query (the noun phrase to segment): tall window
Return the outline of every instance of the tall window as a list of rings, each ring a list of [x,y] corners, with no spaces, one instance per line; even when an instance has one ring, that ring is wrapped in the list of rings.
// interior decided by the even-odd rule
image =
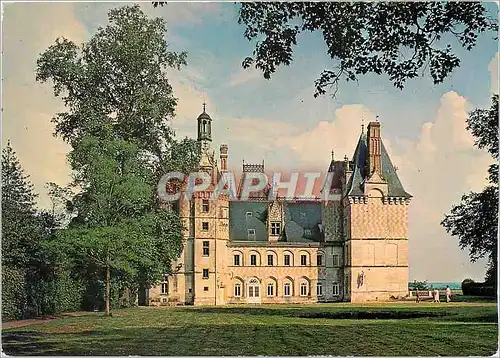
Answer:
[[[207,256],[208,258],[209,254],[209,241],[203,241],[203,256]]]
[[[303,296],[307,296],[308,294],[308,284],[306,282],[302,282],[300,286],[300,295]]]
[[[209,229],[209,223],[207,222],[202,222],[202,230],[204,231],[208,231]]]
[[[162,281],[161,288],[161,294],[168,294],[168,283],[164,281],[163,283]]]
[[[248,234],[248,239],[251,240],[255,240],[256,236],[255,235],[255,229],[249,229],[247,230]]]
[[[267,296],[274,296],[274,285],[273,283],[269,283],[267,286]]]
[[[271,235],[274,236],[279,236],[280,234],[280,223],[278,222],[275,222],[271,223]]]
[[[306,266],[307,264],[307,255],[301,255],[301,264],[302,266]]]
[[[273,266],[274,262],[273,263],[274,256],[272,254],[268,254],[267,257],[267,262],[268,266]]]
[[[339,285],[338,283],[334,283],[333,286],[333,295],[337,296],[338,294],[339,296]]]
[[[202,278],[204,279],[208,279],[209,277],[209,270],[207,269],[203,269],[202,272]]]
[[[237,297],[241,297],[241,285],[240,283],[236,283],[234,287],[234,296]]]
[[[234,257],[234,266],[240,266],[240,256],[239,254],[235,254]]]
[[[203,199],[202,202],[202,212],[207,213],[209,212],[209,200],[207,199]]]
[[[323,294],[323,286],[321,282],[318,282],[317,285],[317,296],[322,296]]]
[[[339,255],[333,255],[333,266],[338,266],[339,264]]]
[[[323,256],[320,254],[318,254],[317,257],[317,266],[322,266],[323,264]]]
[[[284,296],[291,296],[291,287],[290,283],[285,283],[284,286]]]
[[[256,266],[257,264],[257,255],[253,254],[250,257],[250,265],[252,266]]]
[[[286,266],[290,266],[290,255],[286,254],[284,256],[284,265]]]

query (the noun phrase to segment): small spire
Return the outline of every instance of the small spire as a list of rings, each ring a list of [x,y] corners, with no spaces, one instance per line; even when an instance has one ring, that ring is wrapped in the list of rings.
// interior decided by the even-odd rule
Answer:
[[[206,104],[204,100],[203,105],[203,112],[205,113],[206,108]]]
[[[379,117],[380,116],[376,115],[376,122],[379,122]]]
[[[334,150],[331,151],[332,161],[334,161]]]
[[[362,130],[362,134],[364,134],[364,117],[362,117],[362,125],[361,126]]]

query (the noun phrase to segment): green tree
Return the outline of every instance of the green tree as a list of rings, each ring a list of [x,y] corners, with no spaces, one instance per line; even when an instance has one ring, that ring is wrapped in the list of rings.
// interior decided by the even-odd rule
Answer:
[[[252,56],[243,60],[243,67],[247,68],[253,65],[263,72],[264,78],[269,79],[279,66],[290,65],[293,59],[293,51],[298,42],[299,35],[304,32],[320,32],[324,39],[328,54],[335,64],[333,68],[324,70],[315,83],[316,88],[315,97],[325,93],[327,87],[334,86],[334,96],[340,80],[355,81],[361,76],[371,73],[379,75],[385,74],[396,87],[402,89],[406,80],[420,76],[428,69],[434,83],[441,83],[460,63],[452,42],[468,50],[473,48],[480,33],[490,30],[498,31],[497,19],[489,19],[483,4],[476,2],[281,2],[246,2],[240,4],[239,17],[238,22],[247,27],[243,36],[250,41],[257,41]]]
[[[186,54],[169,52],[165,39],[166,22],[159,18],[149,19],[137,5],[114,9],[109,12],[109,24],[97,31],[87,43],[79,46],[66,39],[58,39],[37,60],[37,81],[52,81],[55,95],[64,100],[68,111],[54,115],[55,133],[72,146],[69,161],[73,174],[72,188],[78,193],[66,203],[72,219],[67,228],[58,232],[52,246],[74,264],[75,271],[89,278],[101,279],[106,282],[106,314],[110,314],[110,287],[113,276],[127,283],[150,285],[170,270],[170,261],[178,257],[182,246],[183,228],[178,214],[168,210],[161,210],[156,193],[156,186],[161,175],[171,170],[187,172],[196,167],[199,159],[196,141],[190,139],[176,140],[168,121],[174,116],[177,100],[169,83],[167,73],[169,68],[179,68],[186,63]],[[64,190],[53,185],[53,193],[67,201]]]
[[[37,226],[35,201],[37,196],[34,191],[32,183],[29,181],[29,177],[25,174],[9,141],[2,152],[2,264],[15,268],[26,268],[33,256],[37,251]]]
[[[493,163],[489,169],[489,184],[479,193],[470,192],[469,194],[463,195],[460,204],[453,206],[450,214],[446,215],[441,224],[449,234],[459,237],[459,244],[462,249],[468,249],[472,263],[485,256],[488,260],[488,269],[486,275],[486,282],[497,284],[498,222],[498,163]],[[493,95],[491,109],[476,109],[470,113],[467,122],[467,128],[476,138],[475,144],[478,148],[487,150],[498,161],[499,132],[498,121],[498,95]]]
[[[12,319],[18,319],[35,316],[43,313],[43,302],[46,298],[45,292],[39,288],[48,280],[54,279],[53,262],[49,254],[44,248],[44,242],[50,239],[55,227],[55,219],[50,213],[37,210],[35,201],[37,197],[29,180],[29,176],[25,174],[9,141],[2,152],[2,270],[7,274],[2,276],[3,289],[2,294],[6,301],[10,301],[6,308],[6,317]]]
[[[423,281],[418,281],[414,280],[414,282],[410,283],[409,284],[409,289],[412,290],[426,290],[428,289],[427,280]]]

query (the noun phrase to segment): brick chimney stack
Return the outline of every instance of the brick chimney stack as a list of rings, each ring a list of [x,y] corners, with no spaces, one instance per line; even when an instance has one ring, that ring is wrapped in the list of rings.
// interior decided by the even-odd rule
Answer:
[[[228,151],[228,146],[225,144],[221,144],[220,149],[221,170],[222,172],[226,172],[227,170]]]
[[[382,175],[381,160],[381,145],[380,126],[380,122],[370,122],[368,126],[368,135],[367,139],[368,153],[368,176],[371,176],[376,171],[380,176]]]

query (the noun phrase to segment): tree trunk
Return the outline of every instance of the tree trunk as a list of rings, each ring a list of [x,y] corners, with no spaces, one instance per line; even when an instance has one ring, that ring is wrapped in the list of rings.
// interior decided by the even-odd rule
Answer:
[[[110,316],[110,275],[109,252],[107,257],[106,272],[106,291],[105,300],[106,312],[106,316]]]

